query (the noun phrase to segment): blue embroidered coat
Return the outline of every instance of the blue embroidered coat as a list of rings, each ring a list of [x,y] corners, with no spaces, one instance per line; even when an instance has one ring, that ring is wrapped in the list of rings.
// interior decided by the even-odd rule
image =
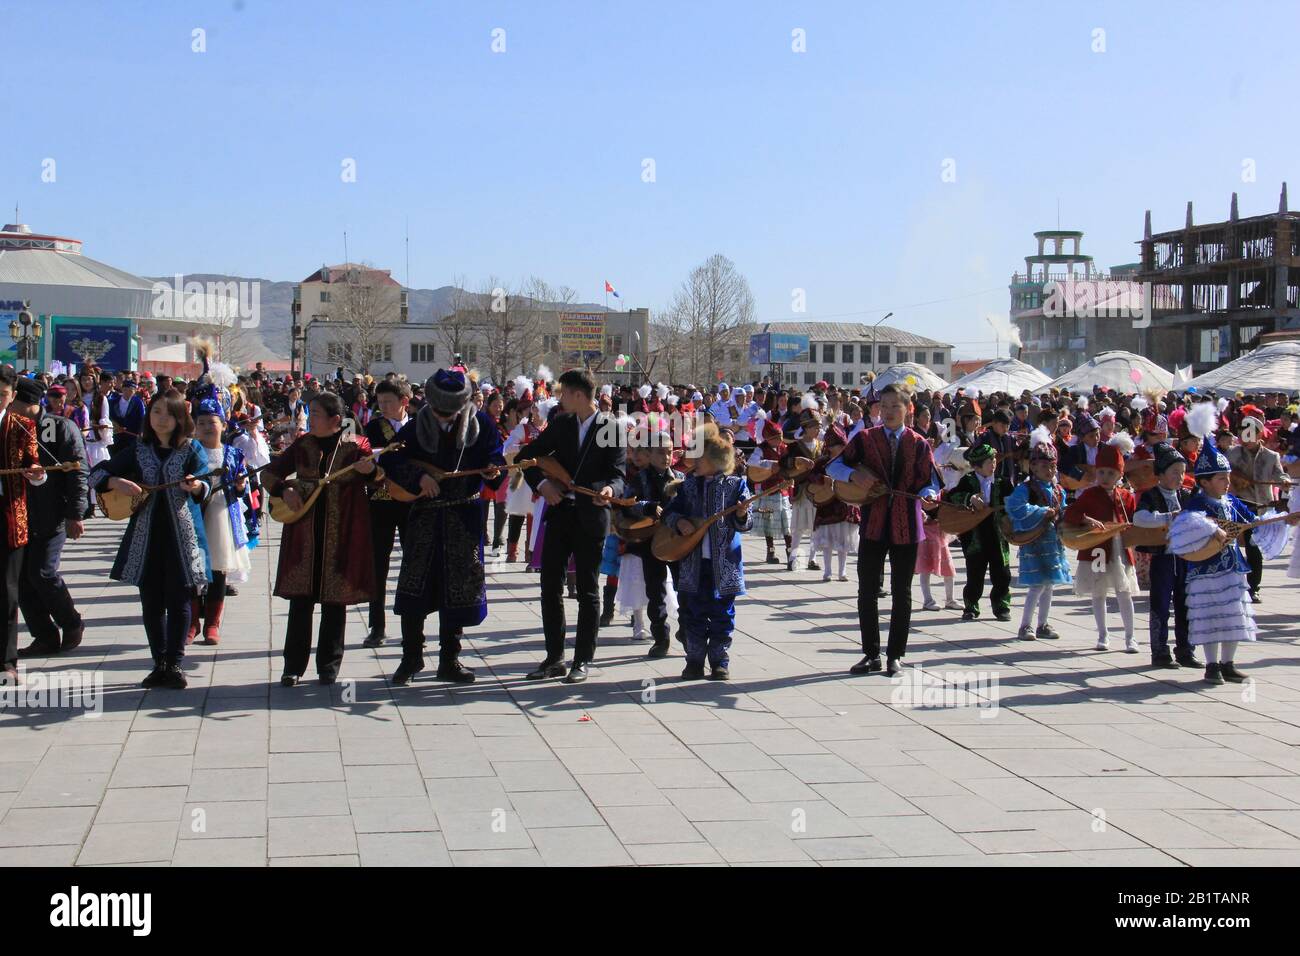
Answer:
[[[1073,579],[1070,564],[1054,522],[1034,541],[1019,548],[1017,585],[1028,587],[1045,584],[1071,584]],[[1005,502],[1006,512],[1016,532],[1032,530],[1042,522],[1048,509],[1055,508],[1059,517],[1065,510],[1065,496],[1060,486],[1043,482],[1036,478],[1031,477],[1017,486]]]
[[[1256,516],[1253,510],[1230,492],[1220,499],[1209,497],[1199,489],[1188,500],[1182,509],[1186,512],[1202,512],[1213,518],[1246,523],[1256,521]],[[1238,542],[1223,549],[1215,556],[1204,561],[1188,561],[1188,580],[1205,575],[1221,574],[1226,571],[1248,573],[1249,565],[1242,550],[1242,545]]]
[[[743,476],[716,475],[705,478],[692,475],[686,478],[665,508],[664,521],[670,522],[681,516],[697,520],[709,518],[726,508],[750,497],[747,481]],[[713,524],[708,531],[713,577],[713,597],[719,598],[745,594],[741,533],[750,530],[754,519],[751,511],[742,521],[734,514]],[[679,562],[678,593],[698,593],[703,547],[702,543]]]
[[[158,539],[167,540],[167,532],[158,533],[154,526],[156,520],[166,521],[177,551],[174,556],[191,591],[198,589],[210,580],[208,553],[200,502],[177,485],[152,494],[147,502],[130,518],[110,574],[111,579],[138,586],[141,582],[150,550],[159,546]],[[201,445],[192,438],[188,443],[172,451],[165,461],[160,461],[156,445],[139,442],[121,449],[109,459],[98,464],[91,472],[90,485],[97,490],[104,491],[111,477],[125,478],[141,485],[158,485],[180,480],[187,474],[198,476],[206,471],[206,456]],[[204,503],[212,492],[212,478],[200,478]]]

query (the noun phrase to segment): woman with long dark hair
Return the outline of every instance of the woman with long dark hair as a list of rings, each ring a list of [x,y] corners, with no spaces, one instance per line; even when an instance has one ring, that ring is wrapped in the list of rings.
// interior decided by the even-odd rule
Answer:
[[[141,685],[182,689],[188,685],[181,667],[193,602],[209,579],[209,564],[201,505],[211,495],[213,479],[204,475],[206,458],[193,436],[194,426],[186,402],[175,392],[154,397],[150,404],[139,441],[93,468],[89,483],[98,492],[112,490],[135,497],[144,493],[142,486],[168,485],[152,492],[130,518],[109,577],[139,587],[143,622],[155,666]]]

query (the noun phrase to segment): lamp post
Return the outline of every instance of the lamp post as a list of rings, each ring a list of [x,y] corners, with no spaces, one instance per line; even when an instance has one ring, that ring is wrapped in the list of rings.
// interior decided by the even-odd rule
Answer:
[[[43,328],[41,324],[35,321],[30,309],[30,301],[24,301],[22,310],[16,320],[10,322],[9,329],[11,336],[17,347],[17,352],[23,361],[23,373],[28,372],[28,360],[37,356],[37,347],[43,335]]]
[[[877,359],[877,332],[878,326],[893,315],[893,312],[889,312],[872,326],[872,354],[871,365],[873,376],[874,377]]]

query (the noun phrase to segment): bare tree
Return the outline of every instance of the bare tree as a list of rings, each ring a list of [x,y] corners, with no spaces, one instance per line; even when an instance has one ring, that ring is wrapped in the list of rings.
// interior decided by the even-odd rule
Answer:
[[[268,352],[258,332],[241,313],[236,282],[221,283],[209,291],[202,293],[202,317],[197,333],[201,337],[211,339],[214,344],[214,358],[236,368],[242,368],[265,358]]]
[[[343,282],[330,283],[330,303],[325,306],[320,329],[311,341],[312,361],[342,366],[351,371],[369,373],[372,367],[390,359],[392,332],[400,323],[401,289],[387,273],[366,266],[350,267]]]
[[[463,355],[468,351],[470,346],[480,344],[482,339],[481,319],[478,296],[467,289],[469,279],[463,275],[456,275],[452,281],[453,292],[451,296],[450,313],[438,319],[439,326],[438,333],[450,356]]]
[[[718,371],[727,372],[727,353],[740,348],[747,349],[748,336],[753,324],[754,301],[747,280],[739,273],[731,259],[716,253],[694,270],[676,293],[665,315],[665,324],[685,337],[683,352],[689,377],[699,384],[713,381]]]

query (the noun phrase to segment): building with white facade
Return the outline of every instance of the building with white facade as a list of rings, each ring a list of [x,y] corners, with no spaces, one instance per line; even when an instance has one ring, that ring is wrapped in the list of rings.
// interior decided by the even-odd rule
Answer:
[[[858,386],[868,372],[881,372],[893,365],[909,362],[924,366],[946,380],[951,379],[953,346],[907,331],[883,325],[875,326],[859,323],[774,322],[754,325],[753,333],[781,333],[807,336],[809,340],[808,361],[783,363],[782,374],[785,385],[806,387],[822,381],[841,387]],[[769,372],[768,367],[749,368],[751,378],[760,379]]]

